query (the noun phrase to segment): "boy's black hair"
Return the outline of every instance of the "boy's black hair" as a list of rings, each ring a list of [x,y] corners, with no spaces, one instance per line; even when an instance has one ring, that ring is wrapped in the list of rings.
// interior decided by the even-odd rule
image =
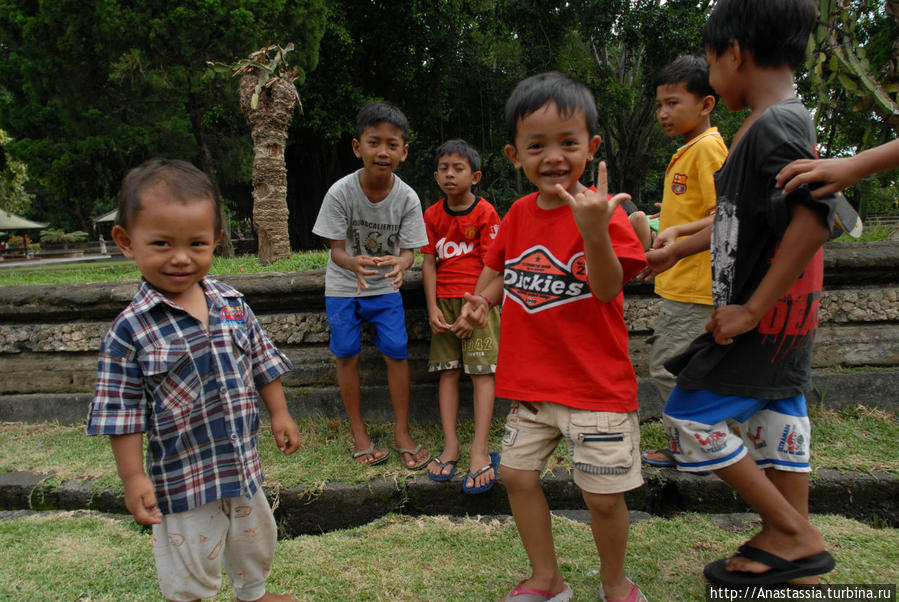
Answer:
[[[147,161],[127,173],[123,180],[118,199],[118,210],[115,224],[123,228],[127,229],[141,208],[141,196],[148,189],[160,183],[164,183],[171,198],[185,204],[199,200],[208,200],[212,202],[215,215],[215,232],[223,230],[218,199],[211,181],[206,174],[190,163],[182,160],[156,158]]]
[[[464,157],[468,160],[472,173],[480,171],[481,167],[481,158],[477,150],[471,144],[464,140],[457,138],[445,142],[436,150],[436,163],[438,167],[440,160],[443,156],[450,154],[455,153]]]
[[[514,145],[519,121],[547,104],[555,103],[561,116],[570,117],[579,111],[584,113],[588,134],[592,138],[596,131],[597,109],[593,94],[584,84],[566,75],[556,72],[548,72],[529,77],[519,82],[511,94],[505,105],[505,118],[509,142]]]
[[[399,108],[387,102],[379,101],[374,101],[366,104],[357,114],[355,135],[356,139],[361,139],[363,133],[366,128],[376,126],[383,122],[387,122],[401,130],[404,142],[408,140],[410,127],[407,118]]]
[[[703,29],[703,42],[707,49],[719,55],[725,52],[731,42],[738,41],[742,50],[752,53],[756,66],[774,68],[787,63],[794,72],[806,59],[809,37],[817,19],[818,10],[813,0],[719,0]]]
[[[711,95],[718,101],[718,96],[709,83],[709,69],[704,57],[696,55],[682,55],[666,66],[657,74],[655,81],[656,88],[662,85],[684,83],[688,92],[700,98]]]

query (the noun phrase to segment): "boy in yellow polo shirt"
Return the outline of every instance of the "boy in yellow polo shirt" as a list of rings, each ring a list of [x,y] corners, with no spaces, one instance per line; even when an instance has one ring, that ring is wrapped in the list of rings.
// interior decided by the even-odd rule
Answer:
[[[688,224],[711,217],[715,210],[716,198],[714,175],[727,157],[727,148],[718,130],[710,125],[710,114],[715,106],[717,97],[708,80],[708,67],[703,57],[686,54],[665,67],[657,76],[657,118],[666,135],[683,137],[684,143],[674,154],[667,168],[660,214],[659,234],[654,244],[656,248],[672,243],[680,237],[694,233],[697,228]],[[682,259],[674,267],[655,277],[655,293],[661,296],[650,356],[650,375],[664,401],[675,385],[675,377],[665,369],[663,362],[685,350],[692,340],[702,334],[713,312],[710,253],[706,251]],[[669,450],[648,450],[643,453],[644,462],[660,466],[674,466]]]

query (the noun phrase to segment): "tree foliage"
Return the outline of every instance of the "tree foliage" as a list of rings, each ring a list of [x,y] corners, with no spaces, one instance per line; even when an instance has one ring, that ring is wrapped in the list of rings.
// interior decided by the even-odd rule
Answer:
[[[26,166],[21,162],[13,159],[6,147],[12,142],[10,137],[0,128],[0,209],[17,214],[24,214],[30,208],[32,197],[25,189],[25,184],[28,180]]]
[[[185,0],[165,3],[158,0],[65,0],[37,3],[26,0],[0,0],[0,124],[15,140],[7,145],[11,157],[28,165],[35,217],[72,229],[87,229],[90,215],[109,209],[124,171],[151,156],[176,156],[195,162],[213,177],[235,221],[250,218],[253,151],[248,129],[238,105],[235,80],[209,72],[206,61],[229,63],[277,40],[291,40],[305,116],[289,125],[286,153],[290,238],[294,249],[321,245],[310,230],[325,192],[335,180],[360,166],[351,149],[355,115],[366,101],[383,98],[402,108],[412,123],[409,158],[397,171],[428,204],[442,196],[433,179],[435,148],[449,137],[465,137],[483,153],[483,177],[478,191],[503,209],[531,187],[504,157],[503,105],[515,83],[525,76],[554,68],[582,79],[595,91],[600,113],[601,157],[609,163],[612,188],[629,192],[645,210],[660,199],[664,168],[681,141],[666,138],[654,122],[654,73],[680,53],[702,52],[700,34],[711,0],[582,0],[562,3],[551,0],[307,0]],[[880,142],[893,131],[869,109],[852,110],[860,100],[839,77],[820,86],[811,74],[800,78],[800,93],[814,107],[826,154],[839,154]],[[854,42],[839,41],[842,47],[861,48],[876,80],[899,65],[894,46],[899,30],[891,13],[899,0],[819,0],[840,3],[855,23]],[[728,140],[744,117],[717,108],[711,119]],[[841,20],[833,29],[846,33]]]

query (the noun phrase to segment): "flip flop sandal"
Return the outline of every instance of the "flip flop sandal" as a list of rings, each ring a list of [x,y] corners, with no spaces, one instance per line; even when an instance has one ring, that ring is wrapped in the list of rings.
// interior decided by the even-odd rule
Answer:
[[[491,489],[495,484],[497,475],[496,473],[500,460],[500,454],[497,452],[490,452],[489,457],[490,455],[491,463],[484,466],[476,472],[469,471],[463,484],[463,491],[468,494],[476,494],[483,493]],[[478,477],[492,469],[494,470],[494,478],[487,483],[479,487],[468,487],[466,484],[469,477],[474,483]]]
[[[411,467],[406,464],[403,454],[410,454],[413,461],[423,446],[419,444],[415,449],[402,448],[398,447],[393,447],[394,451],[400,455],[402,466],[408,470],[415,471],[425,468],[430,462],[432,458],[431,458],[430,454],[420,463]]]
[[[563,583],[564,586],[562,591],[555,594],[546,590],[542,590],[534,588],[522,588],[521,585],[527,580],[522,580],[505,597],[504,602],[569,602],[573,596],[573,592],[571,588],[567,583]]]
[[[677,462],[672,450],[667,448],[663,449],[657,449],[653,450],[649,449],[645,450],[641,453],[641,460],[647,464],[658,467],[664,467],[677,468]],[[647,457],[647,455],[654,452],[660,453],[666,456],[669,459],[665,461],[654,460]],[[708,471],[682,471],[699,476],[706,476],[711,473]]]
[[[352,455],[354,461],[361,457],[368,455],[372,456],[373,460],[369,462],[356,462],[357,465],[364,466],[373,466],[381,464],[387,461],[390,455],[389,452],[379,458],[375,456],[374,452],[375,450],[375,443],[372,441],[367,449],[360,451],[353,452]]]
[[[642,461],[650,465],[660,467],[676,467],[677,463],[671,449],[657,449],[653,450],[649,449],[643,451],[641,455]],[[663,454],[668,460],[663,461],[651,459],[647,455],[655,452]]]
[[[742,544],[735,554],[770,566],[771,570],[760,573],[727,570],[726,559],[717,560],[705,566],[703,573],[706,578],[711,584],[737,587],[752,586],[778,585],[797,578],[820,575],[831,571],[835,566],[835,562],[831,554],[826,551],[793,561],[789,561],[781,557],[747,544]]]
[[[627,598],[619,600],[617,599],[613,600],[608,598],[605,593],[602,584],[600,587],[599,595],[601,602],[649,602],[645,595],[636,584],[634,584],[631,580],[626,578],[631,585],[631,591]]]
[[[428,475],[432,480],[440,482],[448,481],[453,477],[456,471],[458,460],[442,461],[440,457],[443,453],[442,451],[430,461],[435,462],[440,466],[440,473],[436,474],[428,470]],[[449,473],[444,474],[443,471],[449,465],[451,468]]]

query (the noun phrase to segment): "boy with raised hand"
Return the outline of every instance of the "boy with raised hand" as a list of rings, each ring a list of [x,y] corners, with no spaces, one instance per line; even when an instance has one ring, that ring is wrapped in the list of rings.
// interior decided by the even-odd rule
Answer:
[[[812,583],[835,566],[820,532],[808,522],[810,427],[803,390],[809,379],[811,354],[823,278],[822,246],[834,224],[835,197],[816,198],[804,187],[785,196],[776,187],[776,175],[793,160],[814,157],[815,129],[808,113],[795,94],[793,72],[804,60],[809,36],[818,12],[813,0],[719,0],[703,31],[711,83],[729,110],[753,110],[735,135],[728,158],[716,177],[718,201],[713,225],[690,237],[646,254],[653,271],[659,272],[686,255],[711,244],[715,310],[704,334],[693,342],[688,350],[665,365],[679,377],[663,411],[667,434],[681,471],[713,470],[760,514],[763,528],[731,557],[708,564],[703,573],[712,583],[733,586],[757,586],[791,582]]]
[[[257,389],[270,414],[272,431],[279,449],[287,455],[299,449],[299,431],[288,411],[279,376],[290,369],[290,362],[274,347],[238,291],[207,276],[214,249],[222,233],[217,200],[210,180],[194,166],[182,161],[151,160],[126,174],[119,197],[118,216],[111,235],[125,257],[135,260],[143,278],[131,304],[115,319],[101,346],[96,392],[88,413],[87,434],[109,435],[128,510],[140,524],[152,525],[157,572],[161,590],[168,600],[190,600],[213,597],[220,588],[223,562],[238,600],[295,600],[265,592],[277,540],[277,528],[262,486],[263,479],[257,448],[259,424]],[[148,436],[146,471],[143,462],[143,432]]]
[[[435,179],[446,196],[425,211],[424,216],[429,242],[423,249],[423,282],[432,334],[428,370],[440,372],[439,401],[445,447],[429,464],[429,478],[438,481],[447,481],[454,475],[460,455],[460,447],[456,431],[459,402],[459,379],[462,371],[470,375],[473,383],[474,433],[470,457],[470,468],[463,482],[463,491],[470,494],[483,493],[494,487],[498,454],[489,452],[488,441],[493,412],[494,388],[500,315],[498,306],[491,309],[486,329],[474,329],[460,317],[464,294],[472,292],[483,267],[483,257],[497,233],[500,220],[494,207],[485,199],[474,194],[472,188],[481,178],[479,153],[465,140],[456,139],[445,142],[437,150]]]
[[[595,129],[597,111],[593,95],[582,83],[555,72],[528,77],[517,85],[506,104],[507,156],[516,168],[521,168],[538,191],[516,201],[501,223],[499,234],[488,252],[474,295],[467,294],[463,316],[477,326],[485,325],[489,309],[504,298],[495,394],[514,400],[506,424],[500,471],[520,536],[533,571],[507,594],[508,601],[571,600],[573,590],[563,581],[555,553],[549,508],[539,479],[550,453],[564,436],[568,445],[576,483],[581,489],[591,516],[594,539],[600,558],[601,599],[646,601],[640,589],[626,578],[624,563],[629,525],[624,493],[641,485],[636,378],[628,356],[627,331],[623,316],[623,284],[646,265],[642,246],[619,203],[629,195],[607,196],[605,163],[600,163],[597,189],[586,188],[579,180],[601,144]]]
[[[373,342],[384,357],[395,420],[393,445],[408,470],[418,470],[427,466],[431,454],[412,439],[408,424],[410,387],[405,316],[400,291],[405,271],[414,264],[414,250],[428,243],[419,196],[393,172],[407,158],[409,126],[407,118],[397,107],[385,102],[372,102],[364,106],[357,115],[356,136],[352,142],[354,154],[363,161],[363,167],[335,182],[326,194],[312,232],[330,241],[330,251],[325,288],[327,318],[331,332],[330,349],[336,357],[338,384],[350,424],[354,447],[352,455],[357,464],[379,465],[388,459],[389,451],[376,448],[367,431],[361,412],[361,390],[358,364],[361,350],[361,329],[363,321],[372,322],[376,330]]]
[[[659,235],[654,246],[659,247],[680,236],[680,228],[711,215],[715,211],[716,197],[714,175],[727,157],[727,148],[717,128],[710,125],[710,115],[716,104],[716,96],[708,81],[708,67],[703,57],[684,54],[660,71],[656,78],[656,102],[658,123],[668,136],[681,137],[684,143],[673,155],[666,170],[659,222]],[[675,378],[664,366],[665,361],[685,350],[693,339],[703,333],[713,311],[710,254],[706,251],[682,259],[672,269],[655,277],[655,292],[660,296],[649,361],[649,372],[662,399],[666,400],[675,384]],[[646,450],[642,455],[644,461],[655,466],[673,466],[671,450]]]

